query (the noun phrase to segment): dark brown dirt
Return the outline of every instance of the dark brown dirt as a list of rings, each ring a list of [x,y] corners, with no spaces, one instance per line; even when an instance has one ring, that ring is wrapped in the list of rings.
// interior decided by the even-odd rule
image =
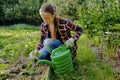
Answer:
[[[21,60],[21,56],[20,59],[19,57],[17,61],[13,63],[9,63],[9,65],[6,69],[2,70],[2,72],[8,74],[6,77],[6,78],[3,79],[5,80],[41,80],[42,77],[46,71],[48,67],[48,66],[44,64],[38,65],[37,65],[32,61],[28,58],[26,57],[22,57],[22,58]]]

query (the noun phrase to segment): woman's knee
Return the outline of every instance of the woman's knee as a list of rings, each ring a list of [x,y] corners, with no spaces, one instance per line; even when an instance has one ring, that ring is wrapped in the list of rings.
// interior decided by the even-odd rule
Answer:
[[[50,39],[52,38],[48,38],[44,40],[44,46],[50,46],[48,47],[53,46],[57,46],[61,44],[61,42],[60,41],[56,39],[57,40]]]
[[[40,53],[40,57],[38,58],[42,59],[46,59],[50,60],[50,54],[46,49],[42,48],[39,52]]]
[[[48,38],[44,40],[44,48],[50,52],[52,52],[50,51],[58,47],[61,43],[59,40],[53,40],[50,38]]]

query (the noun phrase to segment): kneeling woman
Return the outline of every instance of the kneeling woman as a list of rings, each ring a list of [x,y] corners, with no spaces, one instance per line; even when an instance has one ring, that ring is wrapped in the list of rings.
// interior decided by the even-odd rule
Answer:
[[[45,59],[50,60],[50,56],[53,49],[57,48],[59,45],[64,44],[69,48],[72,50],[72,59],[73,57],[73,60],[76,55],[77,46],[76,42],[81,34],[82,32],[82,28],[74,24],[69,20],[60,18],[57,17],[56,8],[53,4],[49,3],[44,3],[41,7],[39,11],[41,18],[42,16],[43,22],[40,27],[40,42],[38,43],[37,50],[39,51],[40,55],[39,59]],[[74,31],[76,33],[72,35],[71,35],[70,31]]]

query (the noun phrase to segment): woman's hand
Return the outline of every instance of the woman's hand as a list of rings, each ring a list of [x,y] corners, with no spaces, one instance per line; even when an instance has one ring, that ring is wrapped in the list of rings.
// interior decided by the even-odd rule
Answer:
[[[35,49],[36,50],[31,51],[29,54],[30,59],[32,59],[33,60],[36,56],[38,54],[39,50]]]
[[[69,48],[72,48],[74,45],[74,40],[75,39],[71,38],[67,40],[66,40],[64,44]]]

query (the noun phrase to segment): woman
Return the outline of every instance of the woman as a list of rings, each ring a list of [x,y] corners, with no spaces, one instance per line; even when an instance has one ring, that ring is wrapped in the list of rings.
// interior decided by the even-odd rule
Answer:
[[[46,2],[48,3],[44,3],[41,7],[39,11],[41,18],[42,16],[43,22],[40,27],[40,41],[37,47],[38,52],[39,50],[40,55],[39,59],[45,59],[50,60],[50,56],[53,49],[57,48],[60,44],[64,44],[69,48],[72,50],[72,54],[73,54],[72,56],[73,60],[76,55],[77,46],[76,42],[81,34],[82,32],[82,28],[78,26],[77,26],[70,21],[66,19],[59,18],[57,17],[56,8],[53,4]],[[71,35],[70,31],[74,31],[76,33],[73,35]]]

